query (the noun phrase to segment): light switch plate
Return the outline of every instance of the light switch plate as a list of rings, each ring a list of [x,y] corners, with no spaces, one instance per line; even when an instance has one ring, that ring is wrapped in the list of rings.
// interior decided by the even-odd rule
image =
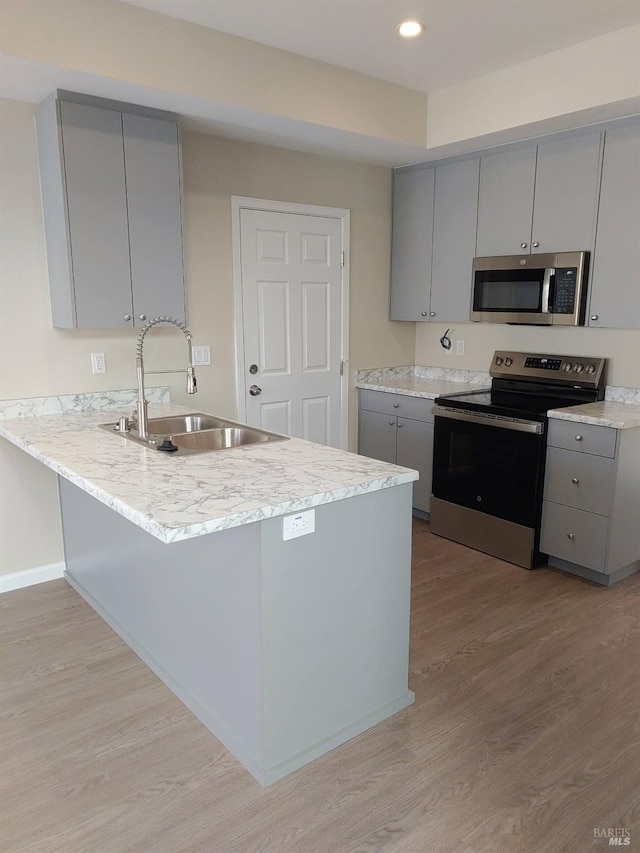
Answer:
[[[210,346],[193,346],[193,356],[194,366],[209,366],[211,363]]]

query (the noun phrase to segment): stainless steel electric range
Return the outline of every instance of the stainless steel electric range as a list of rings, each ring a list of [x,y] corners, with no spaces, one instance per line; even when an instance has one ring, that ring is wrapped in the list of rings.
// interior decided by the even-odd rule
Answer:
[[[495,351],[490,370],[491,388],[440,396],[435,401],[434,460],[430,527],[433,533],[530,569],[547,561],[539,549],[546,449],[547,411],[604,399],[606,358],[548,355],[517,352]]]

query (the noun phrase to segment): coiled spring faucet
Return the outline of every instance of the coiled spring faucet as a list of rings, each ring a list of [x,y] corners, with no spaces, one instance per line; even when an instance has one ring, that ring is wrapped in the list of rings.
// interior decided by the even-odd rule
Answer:
[[[165,316],[151,319],[141,330],[137,342],[136,363],[138,394],[137,405],[137,430],[139,439],[148,439],[148,403],[145,398],[143,351],[144,337],[151,327],[161,324],[171,324],[177,326],[183,333],[187,341],[188,349],[188,358],[186,390],[189,395],[197,392],[197,384],[193,364],[192,335],[185,325],[179,320]],[[158,371],[147,371],[151,373],[166,373],[183,372],[172,370],[162,370]]]

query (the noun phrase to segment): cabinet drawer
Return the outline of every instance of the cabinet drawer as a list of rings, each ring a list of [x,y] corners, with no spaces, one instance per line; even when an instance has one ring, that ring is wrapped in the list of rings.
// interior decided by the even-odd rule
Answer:
[[[543,504],[543,512],[540,545],[541,552],[596,571],[605,571],[605,559],[607,542],[608,518],[581,510],[564,506],[545,500]]]
[[[547,451],[544,495],[547,500],[606,516],[610,511],[615,475],[615,459],[551,447]]]
[[[617,433],[617,429],[570,421],[559,420],[551,418],[549,422],[549,428],[547,444],[550,446],[612,458],[615,456]]]
[[[360,408],[371,411],[379,412],[396,416],[400,416],[432,423],[433,419],[432,409],[434,400],[424,398],[364,389],[359,389]]]

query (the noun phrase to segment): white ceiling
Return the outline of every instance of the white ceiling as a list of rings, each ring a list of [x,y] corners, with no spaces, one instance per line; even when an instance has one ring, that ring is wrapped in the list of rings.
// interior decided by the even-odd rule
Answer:
[[[425,92],[433,91],[640,22],[640,0],[125,0],[135,5]],[[405,18],[417,18],[427,26],[424,35],[415,41],[400,39],[394,28]]]

